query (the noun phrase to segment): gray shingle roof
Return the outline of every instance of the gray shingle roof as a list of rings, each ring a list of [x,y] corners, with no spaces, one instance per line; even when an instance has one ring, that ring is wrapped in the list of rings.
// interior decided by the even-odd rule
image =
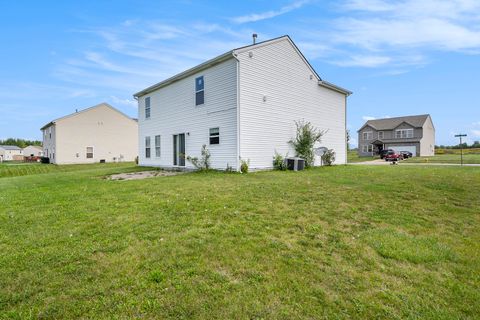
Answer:
[[[20,150],[22,149],[16,146],[8,145],[0,145],[0,148],[2,148],[6,150]]]
[[[377,130],[391,130],[395,128],[402,123],[405,122],[415,127],[422,127],[425,122],[429,116],[429,114],[425,114],[423,115],[407,116],[390,118],[370,120],[368,120],[362,128],[366,125],[370,126]]]

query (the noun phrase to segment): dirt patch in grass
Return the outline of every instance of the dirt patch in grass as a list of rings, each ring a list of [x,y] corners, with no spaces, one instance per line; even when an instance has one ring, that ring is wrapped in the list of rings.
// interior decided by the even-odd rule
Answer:
[[[175,171],[139,171],[141,172],[122,173],[118,174],[114,174],[107,177],[107,179],[112,180],[140,180],[148,178],[166,176],[173,176],[177,175],[182,174],[185,172]]]

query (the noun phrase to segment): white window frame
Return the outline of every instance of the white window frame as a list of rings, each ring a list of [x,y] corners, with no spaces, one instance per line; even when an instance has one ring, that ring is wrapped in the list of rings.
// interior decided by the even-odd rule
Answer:
[[[413,138],[414,136],[414,129],[410,128],[408,129],[397,129],[395,132],[395,138]]]
[[[85,152],[86,150],[85,156],[86,154],[86,159],[94,159],[94,147],[92,146],[86,146]],[[89,148],[93,149],[92,150],[91,155],[93,156],[89,157],[88,156],[89,152],[88,151]],[[54,158],[54,154],[52,157]]]
[[[195,102],[195,106],[201,106],[205,104],[205,79],[204,75],[201,75],[195,78],[195,88],[194,86],[195,96],[194,98]],[[203,103],[199,104],[197,104],[197,93],[201,93],[199,92],[203,92]],[[203,89],[197,90],[197,80],[200,78],[202,78],[202,85]]]
[[[154,139],[155,139],[154,144],[155,142],[155,157],[159,158],[160,156],[161,158],[161,135],[156,135]],[[158,145],[157,142],[157,137],[158,139]]]
[[[145,118],[146,120],[151,118],[151,97],[146,97],[144,101],[144,106]],[[147,102],[148,100],[148,104]]]
[[[214,127],[209,129],[209,145],[219,145],[220,143],[220,127]],[[218,136],[218,143],[211,143],[211,138],[217,138]],[[219,131],[216,133],[211,134],[213,133],[210,131],[213,129],[217,129]]]
[[[378,131],[378,139],[384,139],[384,131]]]
[[[145,136],[145,157],[146,159],[150,159],[151,157],[151,137],[149,136]],[[148,154],[147,152],[148,149]]]
[[[366,131],[362,133],[363,140],[369,141],[367,140],[372,140],[373,138],[373,132],[371,131]]]
[[[364,144],[366,145],[362,145],[362,152],[365,153],[373,153],[373,145],[371,144]]]

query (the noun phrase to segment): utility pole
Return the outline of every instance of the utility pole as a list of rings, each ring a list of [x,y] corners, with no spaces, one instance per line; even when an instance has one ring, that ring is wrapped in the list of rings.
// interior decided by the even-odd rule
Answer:
[[[454,136],[457,137],[460,139],[461,158],[461,164],[463,167],[463,152],[462,137],[466,137],[468,135],[464,134],[458,134]]]

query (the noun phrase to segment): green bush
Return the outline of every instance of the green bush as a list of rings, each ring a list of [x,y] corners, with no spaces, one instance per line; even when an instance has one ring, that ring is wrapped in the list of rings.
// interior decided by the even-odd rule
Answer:
[[[273,166],[275,170],[283,170],[281,171],[287,170],[287,167],[285,159],[288,155],[284,157],[282,155],[275,151],[275,155],[273,157]]]
[[[328,149],[322,156],[322,161],[324,165],[330,166],[334,163],[336,154],[335,153],[333,150],[334,149]]]
[[[201,157],[199,160],[197,157],[193,157],[187,156],[186,159],[194,165],[196,169],[203,171],[209,170],[211,168],[210,161],[210,157],[211,157],[210,153],[205,144],[202,146],[201,153]]]
[[[313,166],[315,158],[314,147],[315,144],[321,142],[321,137],[327,132],[319,129],[313,126],[310,122],[306,122],[303,120],[299,121],[295,121],[296,127],[296,135],[295,139],[288,141],[293,147],[296,153],[296,156],[304,159],[306,167]]]
[[[247,160],[243,160],[242,158],[241,163],[240,169],[241,173],[248,173],[249,171],[249,162],[251,161]]]

